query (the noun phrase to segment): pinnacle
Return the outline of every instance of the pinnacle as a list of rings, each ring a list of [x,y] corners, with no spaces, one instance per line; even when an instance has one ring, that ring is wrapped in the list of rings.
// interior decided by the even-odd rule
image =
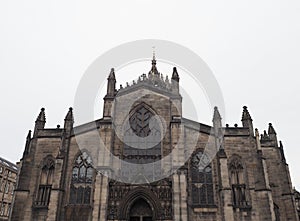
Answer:
[[[115,76],[115,72],[114,68],[111,68],[111,69],[108,79],[115,80],[116,79]]]
[[[268,134],[270,135],[271,134],[275,134],[276,136],[276,133],[274,127],[273,128],[272,123],[269,123]]]
[[[213,121],[217,120],[221,120],[222,119],[218,109],[215,105],[214,110]]]
[[[73,109],[74,108],[70,107],[68,112],[65,118],[65,120],[72,121],[74,120],[73,115]]]
[[[41,110],[38,116],[36,121],[40,121],[45,122],[46,121],[45,112],[45,108],[41,108]]]
[[[178,68],[174,67],[173,68],[172,80],[174,80],[178,82],[179,80],[179,75],[177,71],[177,69]]]
[[[242,121],[247,120],[251,120],[252,121],[251,115],[250,114],[246,106],[243,107]]]

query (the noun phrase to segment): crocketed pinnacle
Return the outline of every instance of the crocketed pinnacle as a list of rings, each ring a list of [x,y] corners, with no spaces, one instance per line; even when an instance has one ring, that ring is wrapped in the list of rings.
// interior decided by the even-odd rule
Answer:
[[[246,106],[243,107],[242,121],[249,120],[253,121],[252,120],[251,116]]]

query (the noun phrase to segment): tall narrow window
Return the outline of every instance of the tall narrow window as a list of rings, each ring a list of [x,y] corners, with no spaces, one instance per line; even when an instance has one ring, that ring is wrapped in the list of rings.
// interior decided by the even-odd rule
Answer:
[[[229,167],[231,179],[232,190],[233,200],[233,204],[235,207],[244,208],[249,206],[246,197],[246,185],[244,179],[244,169],[243,165],[241,161],[238,157],[233,157],[235,158],[231,160]]]
[[[92,158],[85,152],[84,152],[76,158],[73,168],[72,173],[72,177],[70,193],[70,201],[69,199],[70,204],[90,204],[91,198],[92,183],[93,183],[94,170],[92,166]]]
[[[207,156],[201,152],[199,150],[197,153],[192,156],[190,166],[191,177],[192,199],[192,204],[196,206],[209,206],[214,205],[213,181],[212,178],[212,169],[210,164],[206,164],[207,160]]]
[[[52,187],[54,171],[54,161],[51,159],[47,159],[43,166],[40,178],[40,181],[37,196],[35,204],[37,206],[48,206],[50,200],[50,196]]]

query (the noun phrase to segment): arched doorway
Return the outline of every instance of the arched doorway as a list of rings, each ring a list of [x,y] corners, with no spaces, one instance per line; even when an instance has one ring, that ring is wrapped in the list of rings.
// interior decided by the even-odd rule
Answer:
[[[153,212],[150,206],[144,199],[140,198],[141,199],[137,199],[132,205],[129,212],[129,221],[153,221]]]

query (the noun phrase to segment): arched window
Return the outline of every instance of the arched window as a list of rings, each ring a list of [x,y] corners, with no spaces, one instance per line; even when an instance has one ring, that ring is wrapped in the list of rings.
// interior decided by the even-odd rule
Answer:
[[[36,200],[35,205],[38,206],[48,206],[50,200],[50,196],[52,187],[54,171],[54,166],[55,164],[53,159],[47,158],[44,162],[41,173],[40,178],[39,186]]]
[[[75,161],[72,172],[72,176],[70,194],[70,201],[69,199],[70,204],[90,204],[91,198],[91,193],[94,174],[94,169],[92,165],[92,158],[86,153],[88,152],[84,152],[78,156]]]
[[[191,193],[192,200],[192,204],[196,206],[203,206],[214,205],[213,181],[212,178],[212,169],[210,164],[207,164],[207,156],[200,151],[199,151],[192,155],[190,166],[191,177],[191,181],[192,195]]]
[[[144,106],[143,105],[139,107],[135,112],[129,119],[130,126],[133,131],[137,136],[142,137],[146,137],[150,134],[151,130],[149,126],[150,120],[153,115],[153,113],[148,109]]]
[[[244,178],[244,168],[240,158],[236,157],[234,157],[229,164],[230,178],[232,188],[233,202],[233,206],[241,208],[248,207],[248,203],[246,197],[246,186]]]

